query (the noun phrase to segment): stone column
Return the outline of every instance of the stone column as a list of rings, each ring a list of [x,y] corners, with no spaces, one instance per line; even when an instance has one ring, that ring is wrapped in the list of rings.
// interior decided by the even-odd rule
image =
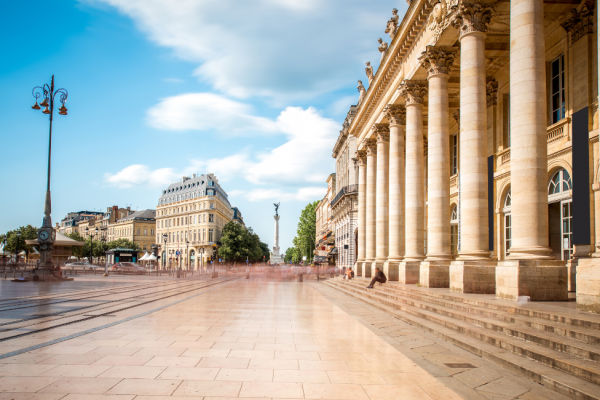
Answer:
[[[389,254],[389,238],[388,236],[389,226],[389,148],[390,132],[389,125],[380,123],[373,126],[373,130],[376,135],[377,141],[377,159],[376,192],[376,256],[375,260],[372,264],[372,277],[376,267],[383,271],[383,266]]]
[[[365,261],[363,269],[363,277],[370,277],[371,274],[370,265],[375,260],[376,254],[376,188],[377,166],[377,145],[376,140],[371,138],[365,140],[364,146],[367,152],[367,165],[366,208],[366,242]]]
[[[492,4],[470,3],[460,3],[453,22],[460,32],[461,53],[460,58],[460,139],[461,156],[460,161],[461,209],[461,247],[458,260],[484,260],[490,257],[489,245],[487,157],[487,123],[485,33],[494,9]]]
[[[366,174],[367,164],[367,159],[366,150],[359,150],[355,153],[358,160],[359,187],[358,198],[358,256],[355,271],[356,276],[362,276],[362,266],[365,260],[366,252],[366,194],[367,178]]]
[[[406,100],[406,152],[405,185],[405,254],[404,259],[399,268],[399,282],[404,283],[416,283],[419,279],[419,264],[424,258],[424,170],[423,159],[424,155],[423,138],[423,104],[427,91],[427,82],[405,80],[399,87],[400,95]]]
[[[449,287],[449,270],[451,257],[450,240],[450,196],[449,125],[448,72],[454,61],[455,56],[453,52],[447,51],[443,48],[436,48],[429,46],[419,59],[423,68],[427,71],[429,88],[428,95],[428,168],[427,191],[428,198],[427,219],[427,258],[420,266],[420,284],[425,287]]]
[[[387,262],[384,266],[384,272],[389,280],[394,281],[398,281],[398,269],[400,261],[403,259],[405,246],[404,227],[404,201],[405,179],[405,142],[406,108],[402,105],[390,104],[384,109],[384,113],[390,124],[389,180],[389,254]]]

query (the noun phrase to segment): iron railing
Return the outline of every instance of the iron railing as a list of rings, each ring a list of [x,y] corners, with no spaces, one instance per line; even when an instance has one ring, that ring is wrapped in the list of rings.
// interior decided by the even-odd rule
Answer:
[[[349,185],[342,188],[334,198],[331,203],[331,207],[333,207],[343,196],[348,194],[357,193],[358,191],[358,184],[352,184],[354,185]]]

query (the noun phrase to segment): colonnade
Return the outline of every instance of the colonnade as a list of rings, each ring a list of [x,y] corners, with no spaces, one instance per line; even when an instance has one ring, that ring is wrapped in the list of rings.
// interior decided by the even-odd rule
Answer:
[[[465,6],[462,2],[455,16],[460,35],[460,130],[459,145],[460,247],[456,260],[451,256],[450,214],[449,105],[448,82],[450,69],[459,55],[457,50],[428,46],[419,59],[427,74],[427,80],[404,80],[397,89],[405,104],[390,104],[382,111],[388,123],[376,123],[356,154],[359,161],[359,240],[357,265],[359,275],[369,277],[375,267],[383,268],[391,279],[406,283],[420,282],[422,286],[449,287],[453,274],[464,282],[461,290],[468,291],[467,276],[472,276],[473,268],[494,268],[495,290],[499,297],[511,298],[515,293],[511,279],[519,281],[523,267],[540,266],[559,267],[565,263],[547,262],[549,252],[548,241],[546,174],[547,165],[546,114],[546,89],[543,14],[543,0],[511,1],[511,40],[510,57],[510,125],[513,133],[511,151],[513,240],[509,258],[515,261],[492,263],[489,244],[486,74],[485,42],[487,25],[494,11],[494,5],[476,4]],[[424,165],[424,101],[428,99],[428,147],[427,166]],[[425,196],[425,174],[428,170],[427,196]],[[425,223],[427,227],[427,249],[425,249]],[[425,222],[425,198],[428,202]]]

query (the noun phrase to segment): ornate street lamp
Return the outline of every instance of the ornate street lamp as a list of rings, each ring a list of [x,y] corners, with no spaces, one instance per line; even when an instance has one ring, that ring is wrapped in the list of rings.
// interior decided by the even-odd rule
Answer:
[[[165,246],[164,247],[164,253],[163,266],[165,270],[166,268],[167,250],[167,242],[168,238],[167,234],[164,234],[162,235]]]
[[[67,110],[65,103],[68,97],[68,93],[66,89],[54,89],[54,76],[53,74],[50,85],[46,84],[40,87],[35,87],[32,91],[35,102],[31,109],[39,110],[44,107],[43,113],[49,115],[49,146],[48,159],[47,182],[47,189],[45,198],[44,217],[42,227],[38,229],[38,242],[40,246],[40,265],[41,269],[45,270],[43,275],[46,280],[52,275],[51,271],[53,267],[52,258],[53,245],[56,238],[56,233],[52,226],[51,213],[51,193],[50,191],[51,165],[52,127],[55,99],[58,94],[61,105],[59,109],[59,115],[67,115]],[[38,105],[38,99],[43,96],[43,101]]]
[[[90,244],[90,261],[92,268],[93,266],[93,239],[97,236],[98,232],[98,227],[96,227],[94,231],[91,231],[96,233],[90,233],[90,231],[89,227],[90,226],[86,227],[86,232],[91,239]]]

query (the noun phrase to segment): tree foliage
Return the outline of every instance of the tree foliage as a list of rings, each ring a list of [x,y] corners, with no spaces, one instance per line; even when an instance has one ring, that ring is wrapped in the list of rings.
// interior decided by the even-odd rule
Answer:
[[[307,261],[311,262],[313,258],[314,250],[316,246],[316,209],[320,201],[315,201],[310,203],[302,210],[298,224],[296,236],[293,240],[294,250],[290,255],[292,262],[297,263],[302,260],[302,256],[306,256]]]
[[[15,230],[8,231],[3,237],[0,237],[0,241],[6,240],[6,245],[4,251],[8,253],[14,253],[17,249],[18,252],[25,251],[28,256],[31,251],[32,247],[26,244],[25,240],[32,240],[37,238],[37,228],[30,225],[22,226]],[[16,234],[20,231],[20,237]]]
[[[259,236],[253,232],[251,227],[246,228],[232,221],[225,225],[220,241],[221,245],[218,251],[219,257],[227,261],[240,262],[244,262],[247,260],[251,262],[257,262],[262,261],[263,254],[267,260],[269,256],[264,254],[264,250],[268,251],[266,244],[260,242]]]

